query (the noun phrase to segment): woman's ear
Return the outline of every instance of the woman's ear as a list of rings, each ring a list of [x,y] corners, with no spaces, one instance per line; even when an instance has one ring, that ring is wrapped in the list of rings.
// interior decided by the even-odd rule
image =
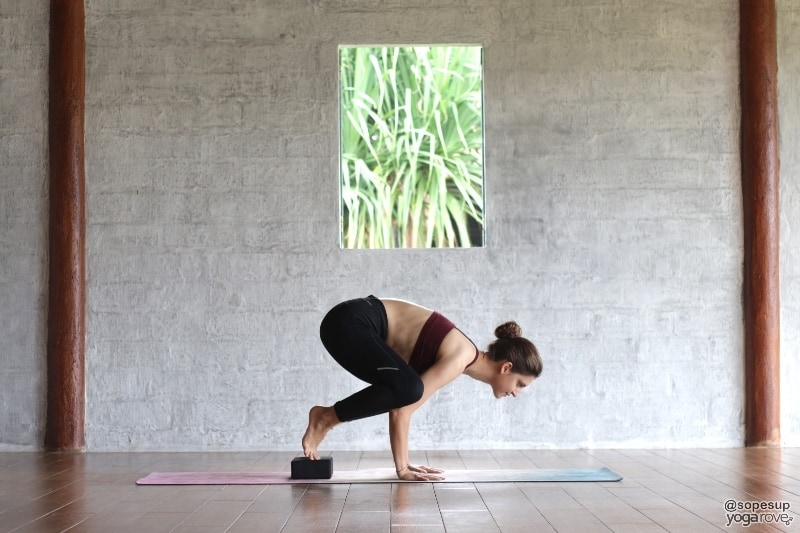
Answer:
[[[501,364],[500,371],[501,374],[506,374],[511,373],[513,366],[513,365],[510,361],[506,361]]]

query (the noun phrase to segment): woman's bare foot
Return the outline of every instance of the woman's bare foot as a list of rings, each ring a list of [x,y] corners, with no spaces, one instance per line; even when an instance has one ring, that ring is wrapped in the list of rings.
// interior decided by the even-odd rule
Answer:
[[[309,412],[309,421],[307,429],[302,439],[302,444],[304,455],[310,459],[315,460],[319,459],[317,449],[329,430],[340,422],[333,408],[334,407],[313,406]]]

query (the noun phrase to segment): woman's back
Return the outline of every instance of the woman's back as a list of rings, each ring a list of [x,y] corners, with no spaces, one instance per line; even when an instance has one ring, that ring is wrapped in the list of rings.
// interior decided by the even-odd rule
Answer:
[[[381,298],[386,310],[388,325],[386,343],[401,356],[404,360],[408,362],[418,337],[423,326],[432,313],[430,309],[402,300]]]

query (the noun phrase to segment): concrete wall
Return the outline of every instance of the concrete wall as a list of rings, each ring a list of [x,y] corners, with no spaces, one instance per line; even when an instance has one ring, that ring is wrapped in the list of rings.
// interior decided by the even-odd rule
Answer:
[[[800,107],[797,100],[797,89],[800,85],[800,54],[797,49],[800,36],[800,4],[791,0],[779,0],[778,35],[779,69],[778,77],[780,134],[781,183],[781,313],[781,385],[782,433],[784,442],[800,446],[800,389],[797,385],[800,377],[800,152]]]
[[[46,369],[47,214],[47,121],[48,1],[4,0],[0,4],[0,449],[15,449],[41,446],[44,436]]]
[[[371,293],[410,299],[444,312],[482,347],[497,323],[514,317],[544,353],[545,375],[519,399],[494,401],[488,388],[463,377],[441,392],[414,417],[411,439],[412,448],[734,446],[742,441],[741,191],[739,187],[737,2],[614,0],[587,2],[508,0],[382,1],[186,2],[87,0],[88,375],[87,444],[90,450],[298,449],[310,405],[334,401],[361,386],[328,357],[317,338],[318,322],[337,301]],[[487,249],[355,251],[337,248],[337,48],[338,44],[478,43],[485,47]],[[3,171],[3,249],[2,320],[26,319],[0,345],[7,362],[0,372],[2,405],[18,404],[19,414],[0,424],[0,446],[39,446],[42,431],[43,311],[45,57],[33,70],[23,58],[46,47],[46,1],[18,2],[2,14],[2,40],[22,43],[11,50],[14,79],[31,78],[23,88],[2,79],[2,106],[25,90],[32,112],[0,115],[3,138]],[[323,449],[387,448],[386,417],[344,425],[330,433]],[[783,0],[782,51],[797,80],[797,11]],[[790,301],[800,282],[791,261],[798,253],[798,239],[785,230],[785,310],[798,316]],[[784,316],[784,373],[797,368],[797,330]],[[785,160],[788,138],[800,123],[794,103],[781,109]],[[786,184],[784,225],[790,228],[800,206],[795,185]],[[5,140],[29,131],[34,145],[23,159]],[[787,441],[799,441],[798,412],[784,407]],[[15,220],[6,215],[7,193],[30,198]],[[23,314],[5,303],[7,294],[22,300]]]

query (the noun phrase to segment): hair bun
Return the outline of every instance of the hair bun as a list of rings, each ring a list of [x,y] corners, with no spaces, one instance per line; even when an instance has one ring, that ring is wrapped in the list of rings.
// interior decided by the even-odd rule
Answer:
[[[498,339],[502,339],[518,337],[521,335],[521,328],[515,321],[510,321],[505,323],[498,326],[495,330],[495,335]]]

